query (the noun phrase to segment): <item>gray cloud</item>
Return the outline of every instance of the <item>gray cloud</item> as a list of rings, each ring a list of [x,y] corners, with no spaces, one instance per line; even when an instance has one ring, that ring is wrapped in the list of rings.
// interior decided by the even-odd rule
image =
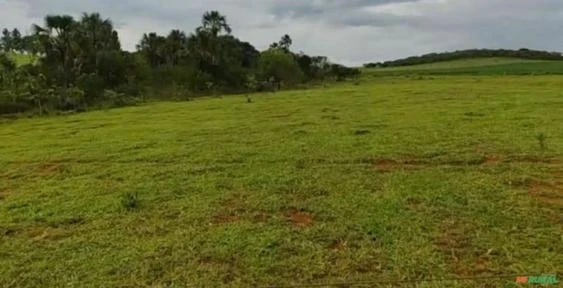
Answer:
[[[45,14],[69,14],[78,16],[82,12],[99,12],[113,20],[117,27],[124,47],[132,49],[143,32],[153,31],[163,33],[173,28],[191,31],[198,26],[203,12],[207,10],[218,10],[225,14],[234,29],[235,35],[254,44],[259,48],[264,48],[287,32],[294,38],[294,49],[328,56],[332,59],[347,64],[360,64],[364,62],[384,60],[431,52],[455,49],[496,47],[513,48],[526,47],[549,50],[563,50],[563,1],[558,0],[345,0],[161,0],[111,1],[107,0],[0,0],[0,26],[27,28],[32,23],[40,22]]]

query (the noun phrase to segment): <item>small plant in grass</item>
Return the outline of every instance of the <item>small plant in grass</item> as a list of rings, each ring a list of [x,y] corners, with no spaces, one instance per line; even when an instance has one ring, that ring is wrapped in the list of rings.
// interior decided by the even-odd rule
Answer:
[[[546,145],[547,136],[543,133],[541,133],[537,135],[536,138],[538,142],[539,146],[541,150],[545,150],[547,147],[547,143]]]
[[[257,81],[255,76],[253,75],[249,75],[245,84],[247,91],[246,95],[247,103],[251,103],[253,102],[251,97],[250,94],[251,93],[256,91],[258,86],[258,81]]]
[[[135,192],[128,192],[122,195],[121,203],[122,207],[126,209],[127,210],[134,210],[138,208],[139,207],[139,203],[138,194]]]

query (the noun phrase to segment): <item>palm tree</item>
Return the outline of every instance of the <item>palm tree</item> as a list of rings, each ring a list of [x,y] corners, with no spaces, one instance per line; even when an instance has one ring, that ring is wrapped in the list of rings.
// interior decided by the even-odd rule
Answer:
[[[215,38],[223,31],[229,34],[232,32],[231,28],[228,24],[225,16],[221,15],[218,11],[210,11],[204,13],[202,20],[202,28],[207,31],[211,33]]]
[[[120,49],[120,45],[118,40],[114,35],[113,23],[108,19],[102,19],[99,13],[94,13],[90,14],[84,13],[80,22],[80,28],[83,35],[82,35],[88,43],[89,48],[93,50],[116,50]]]
[[[187,38],[184,32],[177,30],[172,30],[169,34],[166,39],[165,49],[167,61],[169,64],[176,65],[179,63],[181,57],[183,57],[185,53],[185,49],[187,44]]]
[[[76,53],[79,48],[73,36],[77,24],[73,18],[73,17],[67,15],[59,16],[54,16],[50,15],[45,17],[45,23],[44,28],[35,24],[33,26],[34,32],[38,37],[42,47],[42,51],[41,52],[45,54],[45,61],[49,64],[62,69],[63,77],[63,83],[66,88],[69,85],[73,66]]]
[[[164,63],[166,38],[158,35],[153,32],[148,34],[144,34],[140,42],[137,46],[137,50],[144,54],[151,66],[155,67],[159,66]]]

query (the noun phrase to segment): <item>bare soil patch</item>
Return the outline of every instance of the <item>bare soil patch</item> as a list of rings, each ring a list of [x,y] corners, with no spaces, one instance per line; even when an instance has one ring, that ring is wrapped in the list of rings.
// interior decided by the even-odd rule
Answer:
[[[313,214],[305,211],[293,210],[292,210],[288,212],[287,211],[286,216],[290,222],[294,224],[295,226],[303,228],[311,226],[314,222],[314,218]]]

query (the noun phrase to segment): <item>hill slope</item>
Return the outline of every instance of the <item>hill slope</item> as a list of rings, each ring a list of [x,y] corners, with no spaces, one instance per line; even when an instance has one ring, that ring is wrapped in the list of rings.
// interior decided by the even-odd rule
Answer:
[[[510,58],[476,58],[474,59],[468,59],[448,61],[425,64],[406,66],[383,68],[364,68],[363,72],[369,75],[407,75],[411,74],[422,75],[540,75],[544,74],[563,75],[563,61],[534,60]]]
[[[563,123],[560,77],[543,76],[535,77],[474,77],[439,78],[429,81],[384,78],[376,82],[252,96],[254,101],[248,104],[245,97],[226,97],[179,103],[163,103],[67,116],[0,122],[0,286],[21,287],[91,286],[96,287],[246,287],[351,281],[360,282],[448,278],[533,273],[555,273],[561,270],[560,248],[563,169],[563,135],[558,124]],[[514,279],[434,282],[437,287],[501,287],[513,284]]]
[[[536,60],[563,60],[563,55],[559,52],[553,52],[534,50],[523,48],[518,50],[502,49],[476,49],[460,50],[451,52],[433,53],[405,58],[401,59],[377,63],[368,63],[364,65],[366,68],[385,67],[407,66],[432,63],[466,59],[500,57]]]

